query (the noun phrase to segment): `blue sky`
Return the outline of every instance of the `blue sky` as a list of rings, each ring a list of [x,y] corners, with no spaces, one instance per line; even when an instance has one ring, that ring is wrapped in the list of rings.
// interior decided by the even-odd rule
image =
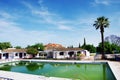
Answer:
[[[108,18],[109,18],[110,24],[109,28],[105,29],[105,36],[108,36],[112,34],[119,36],[120,36],[120,0],[0,0],[0,42],[10,42],[14,46],[19,46],[26,47],[27,45],[31,45],[37,43],[41,43],[45,44],[52,43],[58,43],[63,45],[64,46],[68,46],[72,45],[76,47],[80,44],[82,45],[83,43],[84,38],[86,38],[87,45],[88,44],[94,44],[96,47],[101,40],[100,33],[100,31],[95,29],[93,26],[93,24],[97,17],[104,16]]]

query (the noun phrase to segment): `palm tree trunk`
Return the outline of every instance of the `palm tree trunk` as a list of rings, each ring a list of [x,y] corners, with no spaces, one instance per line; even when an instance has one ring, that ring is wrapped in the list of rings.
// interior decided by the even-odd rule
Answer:
[[[101,35],[102,43],[102,50],[101,51],[102,55],[102,59],[105,59],[104,48],[104,31],[101,31]]]

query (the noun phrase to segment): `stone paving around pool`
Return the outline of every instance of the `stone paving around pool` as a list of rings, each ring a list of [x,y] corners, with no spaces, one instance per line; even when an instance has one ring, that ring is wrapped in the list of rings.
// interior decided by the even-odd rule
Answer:
[[[8,79],[0,79],[1,80],[13,80],[11,79],[16,80],[72,80],[70,79],[63,78],[51,77],[40,76],[36,75],[28,74],[13,72],[5,71],[0,71],[0,78],[10,78]],[[99,62],[108,62],[109,65],[112,71],[116,78],[116,80],[120,80],[120,72],[119,74],[120,68],[120,62],[112,61],[107,61],[103,60],[105,61],[101,60],[94,61],[92,60],[93,61],[88,60],[90,61],[86,61],[72,60],[37,60],[29,59],[29,61],[35,61],[50,62],[65,62],[80,63],[88,63],[92,62],[90,63]],[[12,62],[10,61],[5,61],[8,62]],[[27,60],[22,60],[25,61]],[[2,63],[4,63],[3,61]]]
[[[41,76],[28,74],[20,73],[12,72],[4,71],[0,71],[0,76],[6,78],[9,78],[7,79],[2,79],[3,80],[72,80],[70,79],[63,78],[49,77]],[[0,79],[0,80],[1,80],[1,79]]]
[[[120,62],[110,61],[108,63],[111,69],[117,80],[120,80]]]

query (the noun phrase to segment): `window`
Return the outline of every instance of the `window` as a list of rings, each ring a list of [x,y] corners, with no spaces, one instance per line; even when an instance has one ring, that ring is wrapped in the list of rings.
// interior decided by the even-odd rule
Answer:
[[[44,54],[44,56],[47,56],[47,54]]]
[[[18,56],[18,53],[16,53],[15,56]]]
[[[26,56],[26,53],[24,53],[24,56]]]
[[[5,55],[6,54],[3,54],[3,58]]]
[[[43,54],[41,53],[39,53],[39,56],[43,56]]]
[[[60,52],[60,55],[64,55],[64,52]]]

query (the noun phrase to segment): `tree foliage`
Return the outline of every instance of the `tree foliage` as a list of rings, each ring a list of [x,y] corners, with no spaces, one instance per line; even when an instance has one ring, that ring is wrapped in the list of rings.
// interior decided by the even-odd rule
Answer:
[[[86,46],[86,39],[84,37],[84,42],[83,46]]]
[[[13,47],[12,46],[10,42],[0,42],[0,48],[1,50],[9,48]]]
[[[108,42],[104,42],[104,47],[105,45],[104,50],[106,54],[110,54],[118,52],[119,54],[120,50],[120,46],[116,45],[117,44],[112,44]],[[97,52],[100,52],[102,49],[102,43],[99,43],[99,46],[97,48]]]
[[[38,54],[38,50],[34,48],[28,48],[26,52],[29,54],[35,55]]]
[[[96,47],[92,46],[94,45],[87,44],[85,45],[83,44],[82,48],[87,50],[91,52],[89,53],[95,53],[96,51]]]
[[[20,49],[21,49],[21,46],[17,46],[13,48]]]
[[[26,48],[34,48],[38,50],[43,51],[44,49],[44,45],[41,43],[37,43],[35,44],[30,46],[29,44]]]
[[[78,48],[81,48],[80,42]]]
[[[71,46],[66,47],[68,48],[74,48],[72,44]]]

